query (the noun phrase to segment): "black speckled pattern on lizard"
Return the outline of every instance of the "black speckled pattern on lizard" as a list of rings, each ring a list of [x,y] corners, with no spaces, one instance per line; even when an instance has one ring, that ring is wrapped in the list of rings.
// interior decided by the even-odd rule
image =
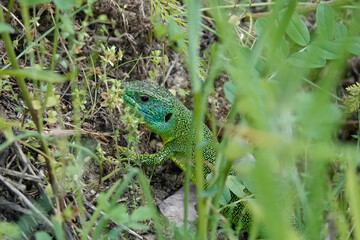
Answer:
[[[164,146],[160,151],[154,154],[143,154],[139,155],[140,162],[145,165],[154,167],[160,165],[166,160],[170,158],[185,172],[186,166],[186,160],[192,160],[195,148],[194,138],[194,134],[192,130],[192,113],[174,96],[165,88],[157,86],[145,81],[135,81],[125,83],[125,93],[123,97],[127,105],[137,109],[137,113],[144,117],[145,125],[153,132],[161,136]],[[207,126],[203,123],[203,138],[204,144],[200,144],[202,146],[203,159],[211,164],[204,164],[204,179],[211,171],[211,165],[215,164],[216,154],[215,147],[219,144]],[[237,224],[240,220],[243,225],[243,230],[249,230],[250,218],[248,211],[244,211],[243,203],[239,203],[235,208],[226,207],[222,212],[232,223]],[[194,164],[192,166],[191,180],[195,183]],[[232,193],[232,202],[239,199]]]

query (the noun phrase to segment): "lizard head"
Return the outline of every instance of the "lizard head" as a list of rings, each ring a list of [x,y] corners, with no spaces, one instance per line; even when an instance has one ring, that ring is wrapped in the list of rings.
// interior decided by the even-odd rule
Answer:
[[[136,108],[136,112],[144,117],[145,124],[150,130],[159,135],[160,135],[165,143],[170,141],[176,137],[177,125],[177,120],[180,113],[185,108],[178,99],[171,94],[168,90],[160,86],[157,86],[145,81],[134,81],[125,83],[125,91],[123,98],[129,107]]]

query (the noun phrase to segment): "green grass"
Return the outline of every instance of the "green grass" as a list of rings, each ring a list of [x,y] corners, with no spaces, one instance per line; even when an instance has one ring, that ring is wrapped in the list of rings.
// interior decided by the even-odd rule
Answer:
[[[93,17],[92,1],[82,5],[70,1],[55,1],[52,28],[36,39],[29,33],[36,32],[34,7],[50,1],[33,1],[31,6],[20,0],[21,20],[27,32],[22,53],[16,54],[10,33],[14,32],[5,11],[0,10],[0,32],[8,54],[0,71],[0,94],[14,91],[9,83],[9,76],[15,78],[28,112],[19,106],[24,115],[28,114],[30,118],[23,123],[0,117],[0,130],[7,139],[0,146],[0,152],[17,140],[31,140],[40,157],[32,157],[37,166],[43,158],[47,177],[45,190],[52,201],[35,205],[42,210],[48,203],[57,213],[44,216],[51,223],[35,234],[37,239],[64,238],[65,224],[78,217],[76,233],[82,238],[105,238],[114,239],[127,228],[136,231],[154,229],[158,239],[166,239],[169,234],[175,238],[216,239],[220,230],[228,239],[238,239],[239,228],[230,226],[229,222],[221,217],[218,210],[227,203],[226,194],[229,190],[240,195],[246,187],[247,196],[241,196],[253,213],[253,222],[269,239],[323,239],[335,231],[335,239],[360,239],[359,178],[359,129],[351,141],[343,142],[338,139],[337,134],[343,123],[354,115],[359,116],[360,93],[358,84],[348,88],[348,95],[343,102],[337,92],[345,77],[349,60],[353,55],[360,56],[360,4],[355,1],[336,0],[314,5],[305,1],[272,1],[255,5],[267,7],[263,15],[249,13],[247,1],[240,1],[237,7],[226,1],[187,1],[183,9],[176,0],[166,0],[168,5],[156,0],[151,1],[151,16],[154,32],[149,33],[149,38],[157,36],[166,48],[171,46],[180,54],[189,70],[194,106],[194,128],[198,130],[207,115],[210,119],[214,133],[224,128],[214,173],[211,177],[207,189],[198,189],[198,228],[176,227],[160,222],[146,176],[136,167],[118,164],[122,158],[119,151],[111,155],[99,147],[92,149],[82,142],[83,123],[104,108],[109,113],[113,131],[113,143],[118,146],[119,132],[114,124],[119,115],[126,126],[128,148],[134,149],[141,139],[137,126],[142,120],[133,116],[129,109],[124,109],[121,100],[123,79],[112,79],[111,74],[118,67],[149,59],[155,68],[147,73],[153,81],[164,74],[169,61],[163,50],[122,63],[124,49],[117,49],[100,40],[94,45],[86,72],[81,72],[76,51],[85,45],[87,34],[84,29],[90,24],[106,22],[106,16]],[[220,73],[226,73],[232,81],[226,83],[223,90],[232,107],[224,124],[214,119],[214,113],[207,114],[207,98],[214,93],[213,84]],[[55,124],[65,131],[65,109],[60,108],[60,94],[53,89],[64,82],[70,82],[72,132],[70,137],[44,135],[44,124]],[[97,185],[121,172],[125,178],[116,180],[112,187],[99,195],[96,210],[86,217],[83,188],[97,189]],[[142,192],[143,206],[132,206],[131,214],[127,205],[117,202],[129,185]],[[79,177],[90,156],[100,168],[100,179],[85,186]],[[0,228],[0,236],[16,237],[16,233],[26,232],[26,215],[21,221]],[[217,41],[199,57],[200,29],[216,35]],[[202,176],[203,161],[200,148],[195,153],[197,185],[202,187],[204,180]],[[48,33],[54,33],[51,57],[44,61],[49,54],[43,47]],[[79,12],[84,13],[80,32],[74,29],[73,19]],[[57,55],[62,44],[57,37],[61,35],[67,43],[67,54],[61,57]],[[305,23],[309,13],[314,13],[316,26],[310,31]],[[62,76],[54,71],[57,65],[67,66],[68,73]],[[103,164],[115,165],[113,172],[103,175]],[[71,193],[77,202],[65,205],[66,193]],[[248,238],[257,239],[259,229],[254,228]],[[249,154],[257,161],[238,161]],[[235,177],[227,177],[232,166],[237,170]],[[200,20],[205,17],[213,23],[210,27]],[[107,226],[111,221],[116,223],[116,228],[109,230]],[[30,68],[20,66],[18,60],[23,59]],[[201,143],[201,130],[196,133],[196,141]],[[14,130],[20,130],[21,134],[14,135]],[[238,115],[242,116],[240,122],[236,121]],[[246,28],[240,21],[249,23]],[[11,8],[13,1],[7,7]]]

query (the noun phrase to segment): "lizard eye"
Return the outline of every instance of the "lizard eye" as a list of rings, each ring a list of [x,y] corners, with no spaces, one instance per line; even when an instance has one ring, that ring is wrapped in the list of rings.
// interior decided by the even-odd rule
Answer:
[[[165,117],[165,122],[168,122],[171,118],[172,117],[172,113],[168,113]]]
[[[144,95],[142,96],[140,96],[141,101],[143,102],[147,102],[149,99],[149,97]]]

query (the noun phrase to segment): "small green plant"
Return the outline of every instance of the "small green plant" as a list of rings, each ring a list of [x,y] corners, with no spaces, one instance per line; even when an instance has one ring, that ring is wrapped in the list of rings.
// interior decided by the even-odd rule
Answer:
[[[187,26],[184,20],[185,12],[179,1],[175,0],[151,0],[151,21],[154,23],[159,16],[161,20],[167,22],[171,19],[175,20],[176,23],[183,27]]]
[[[154,65],[154,69],[152,72],[151,70],[148,72],[150,79],[148,80],[156,84],[157,80],[157,79],[161,74],[162,73],[164,79],[166,69],[169,61],[167,56],[165,55],[160,55],[163,53],[159,50],[155,50],[151,52],[151,61]]]
[[[101,96],[104,100],[101,104],[101,106],[105,107],[109,107],[110,110],[116,109],[119,110],[121,109],[123,104],[123,100],[121,97],[123,94],[124,90],[122,87],[122,82],[121,80],[111,79],[104,80],[112,85],[111,86],[107,92],[102,92]]]
[[[104,54],[100,56],[100,61],[104,70],[108,66],[114,67],[114,65],[118,62],[122,60],[123,55],[123,51],[120,49],[116,49],[116,46],[106,47],[102,44],[101,43],[101,48]]]
[[[343,102],[346,108],[349,113],[353,113],[359,111],[360,107],[360,83],[358,82],[346,88],[346,90],[348,93],[349,94],[345,96],[343,100]]]
[[[4,79],[0,79],[0,97],[2,93],[2,92],[6,92],[11,90],[11,86],[6,78]]]
[[[139,124],[143,123],[142,118],[143,117],[139,117],[135,116],[132,109],[128,107],[126,107],[124,111],[124,113],[121,117],[121,119],[125,124],[126,125],[125,130],[129,133],[125,136],[128,142],[128,148],[130,149],[134,149],[138,144],[140,140],[140,132],[138,129]]]
[[[86,101],[86,96],[87,94],[85,90],[83,90],[75,89],[73,95],[74,95],[75,103],[79,106],[82,111],[83,111],[86,109],[87,99]]]
[[[125,129],[124,129],[127,133],[126,138],[128,143],[127,148],[121,149],[120,150],[124,151],[124,154],[129,157],[134,157],[136,152],[128,149],[135,149],[138,144],[140,140],[140,132],[138,129],[138,124],[142,123],[142,119],[134,115],[132,110],[128,107],[124,106],[122,95],[124,94],[124,90],[122,86],[122,81],[114,79],[109,79],[105,81],[111,85],[108,92],[102,92],[101,97],[105,100],[101,104],[102,107],[108,107],[110,112],[113,113],[114,110],[117,110],[117,114],[120,114],[120,120],[125,124]],[[117,134],[114,135],[117,136]]]
[[[357,112],[357,118],[360,119],[360,83],[358,82],[346,88],[346,91],[349,93],[343,98],[343,102],[346,109],[349,114],[353,114],[353,113]],[[359,150],[360,144],[360,122],[358,125],[358,130],[357,134],[353,134],[352,137],[356,139],[357,139],[357,147]]]
[[[183,102],[184,104],[185,101],[186,95],[187,97],[190,93],[190,91],[182,89],[180,89],[176,92],[178,93],[181,98],[182,96]]]

